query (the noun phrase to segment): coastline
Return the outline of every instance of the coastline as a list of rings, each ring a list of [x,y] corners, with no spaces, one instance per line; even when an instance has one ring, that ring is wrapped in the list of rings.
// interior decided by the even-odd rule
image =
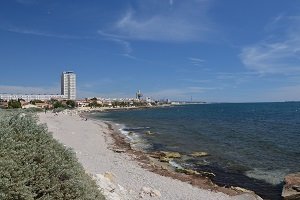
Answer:
[[[40,122],[48,125],[49,131],[53,133],[53,137],[68,147],[72,148],[76,153],[77,157],[87,172],[97,179],[96,180],[102,190],[105,189],[103,185],[103,180],[108,181],[109,188],[114,188],[113,192],[109,191],[104,192],[108,199],[204,199],[261,199],[250,193],[245,193],[241,191],[231,189],[217,186],[208,179],[174,172],[166,165],[160,163],[146,155],[145,153],[131,148],[129,144],[116,129],[112,123],[108,123],[101,120],[91,120],[85,121],[76,114],[65,114],[61,113],[56,116],[51,113],[43,114],[45,113],[39,113]],[[154,195],[148,191],[149,188],[158,193]]]

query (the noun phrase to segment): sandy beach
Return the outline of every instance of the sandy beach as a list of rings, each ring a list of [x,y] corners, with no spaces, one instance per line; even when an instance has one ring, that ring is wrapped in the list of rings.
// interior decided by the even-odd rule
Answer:
[[[154,173],[140,166],[140,164],[133,156],[123,152],[117,153],[112,150],[114,145],[114,140],[111,136],[112,132],[107,124],[102,121],[84,120],[78,115],[63,114],[59,113],[57,117],[52,113],[39,113],[40,122],[47,124],[48,129],[53,135],[53,137],[66,146],[73,149],[79,161],[88,173],[94,177],[107,199],[146,199],[187,200],[191,199],[208,200],[253,200],[261,198],[249,193],[244,193],[236,195],[230,195],[220,192],[212,191],[208,189],[202,189],[185,182]]]

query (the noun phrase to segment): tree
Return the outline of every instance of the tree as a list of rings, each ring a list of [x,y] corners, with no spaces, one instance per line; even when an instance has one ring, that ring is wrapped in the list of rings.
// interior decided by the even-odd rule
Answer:
[[[36,105],[36,103],[45,103],[41,100],[35,99],[37,100],[32,100],[31,99],[30,104]]]
[[[8,107],[9,109],[22,108],[21,103],[19,101],[15,100],[10,100],[8,103]]]
[[[67,99],[66,104],[69,108],[74,108],[76,106],[76,102],[72,100],[68,100]]]
[[[59,101],[55,101],[53,104],[53,107],[56,108],[60,108],[60,107],[64,108],[66,106],[64,105]]]

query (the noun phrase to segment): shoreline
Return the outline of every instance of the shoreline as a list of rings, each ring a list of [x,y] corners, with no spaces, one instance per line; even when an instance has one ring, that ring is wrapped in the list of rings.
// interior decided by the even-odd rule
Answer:
[[[85,121],[76,114],[60,114],[55,117],[52,113],[42,114],[39,113],[40,123],[46,123],[49,130],[53,133],[53,137],[68,147],[72,148],[85,169],[95,177],[100,177],[101,181],[97,181],[100,185],[103,180],[103,176],[109,174],[115,185],[114,192],[106,191],[106,196],[114,194],[119,195],[120,199],[214,199],[261,199],[253,194],[227,188],[217,186],[206,178],[202,179],[188,175],[173,172],[169,170],[167,166],[164,166],[152,159],[143,152],[132,149],[121,134],[114,129],[113,124],[108,124],[102,120],[91,120]],[[146,187],[160,192],[156,196],[149,196],[149,191],[144,191]],[[110,199],[119,199],[117,198],[107,198]]]
[[[282,199],[281,195],[283,186],[283,182],[274,184],[270,182],[250,176],[244,171],[232,170],[222,166],[218,162],[202,165],[192,165],[184,161],[188,158],[193,159],[190,155],[192,151],[187,152],[180,149],[176,149],[160,147],[160,144],[164,145],[164,143],[160,143],[159,139],[153,139],[158,131],[156,128],[150,129],[153,125],[148,123],[144,123],[140,121],[132,124],[120,123],[120,121],[116,114],[112,114],[112,116],[109,115],[108,122],[113,125],[116,124],[117,127],[114,127],[114,131],[118,133],[127,143],[132,144],[133,149],[130,149],[129,152],[137,150],[143,153],[148,157],[146,161],[148,164],[153,162],[159,166],[155,169],[151,168],[150,170],[162,175],[167,175],[163,169],[167,167],[172,173],[168,173],[168,176],[173,178],[191,183],[191,184],[201,188],[207,188],[209,189],[218,187],[223,189],[217,191],[227,192],[222,190],[225,188],[229,190],[229,194],[233,192],[229,189],[247,191],[245,190],[251,191],[264,198],[269,199]],[[185,170],[190,170],[192,172],[199,172],[204,174],[208,174],[212,183],[207,183],[201,186],[201,183],[195,183],[194,179],[199,179],[199,175],[195,175],[194,177],[178,177],[178,175],[187,172],[180,170],[183,166]],[[155,159],[151,158],[153,154],[165,151],[175,151],[180,153],[182,157],[180,158],[175,158],[171,163],[157,161],[161,158],[157,157]],[[105,120],[106,117],[102,118],[100,114],[97,118],[92,114],[90,117],[97,120]],[[130,117],[134,120],[134,116],[131,116],[132,111],[130,115],[124,115]],[[217,176],[209,176],[211,172]],[[206,186],[210,184],[210,188]],[[108,111],[103,113],[109,113]],[[148,130],[151,130],[151,134]],[[179,170],[176,170],[178,166]]]
[[[114,145],[113,150],[117,153],[124,153],[128,154],[134,158],[138,163],[139,161],[140,166],[149,171],[153,172],[162,176],[165,176],[185,182],[197,187],[217,192],[221,192],[228,195],[233,196],[243,193],[242,188],[240,190],[231,188],[222,187],[215,184],[208,177],[204,176],[193,175],[189,175],[182,173],[176,172],[170,164],[166,162],[161,162],[157,159],[151,157],[149,153],[144,151],[132,148],[130,143],[126,140],[125,136],[118,130],[113,122],[104,121],[108,126],[111,131],[110,133],[112,138],[114,139]],[[251,192],[253,191],[248,191]]]

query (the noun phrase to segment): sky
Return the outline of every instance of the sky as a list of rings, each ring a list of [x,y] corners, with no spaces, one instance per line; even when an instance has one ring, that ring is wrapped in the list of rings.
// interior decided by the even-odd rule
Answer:
[[[41,94],[60,93],[60,76],[63,71],[74,71],[77,75],[77,88],[78,97],[135,97],[136,90],[141,90],[145,96],[157,99],[168,98],[172,100],[189,100],[213,102],[252,102],[275,101],[295,101],[300,99],[300,1],[292,0],[149,0],[0,0],[0,93],[12,93]]]

